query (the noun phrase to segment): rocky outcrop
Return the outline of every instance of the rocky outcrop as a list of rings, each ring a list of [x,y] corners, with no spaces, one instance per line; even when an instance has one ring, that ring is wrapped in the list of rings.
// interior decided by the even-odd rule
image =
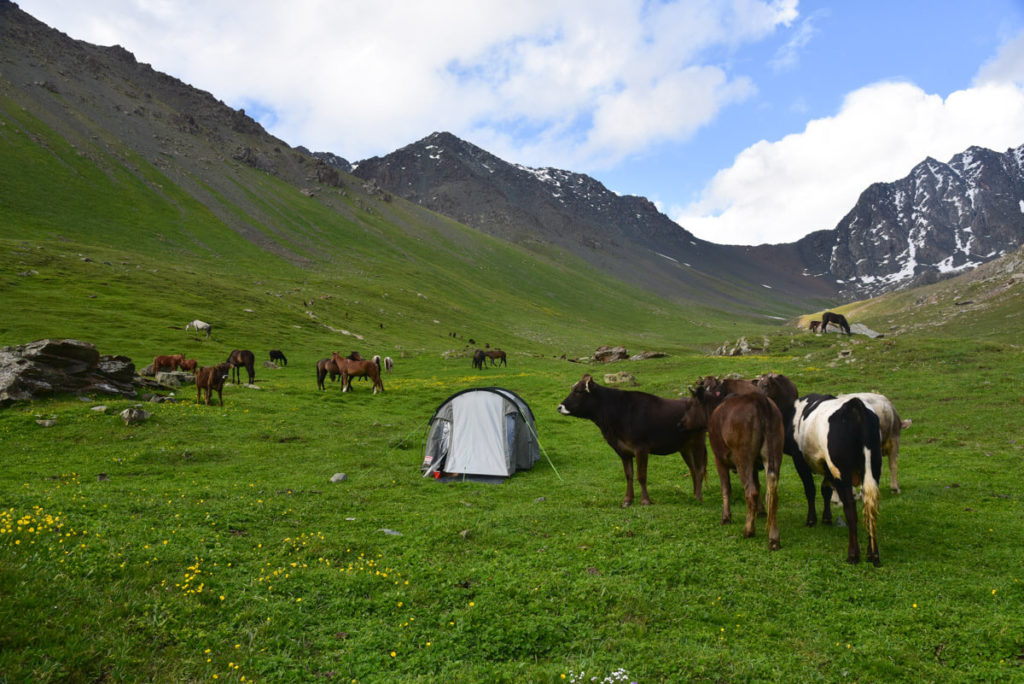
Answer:
[[[22,345],[0,348],[0,405],[7,405],[13,402],[64,393],[97,393],[132,398],[136,397],[134,365],[128,357],[100,355],[95,346],[89,343],[70,339],[57,340],[45,339]]]

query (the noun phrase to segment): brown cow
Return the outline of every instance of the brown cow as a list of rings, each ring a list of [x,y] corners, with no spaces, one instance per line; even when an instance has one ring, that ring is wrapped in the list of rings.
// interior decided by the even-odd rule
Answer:
[[[188,359],[180,363],[180,368],[185,371],[195,374],[197,366],[197,360],[193,358],[194,359]]]
[[[160,372],[165,368],[169,368],[170,372],[178,369],[185,360],[184,354],[176,354],[174,355],[156,355],[153,361],[152,368],[154,373]]]
[[[332,359],[340,372],[342,384],[342,393],[351,390],[351,377],[367,376],[373,381],[373,394],[377,393],[378,387],[382,393],[384,388],[380,375],[380,370],[377,364],[372,361],[361,360],[356,361],[340,356],[338,352],[332,352]]]
[[[212,391],[216,390],[221,406],[223,406],[222,392],[223,386],[229,375],[231,370],[231,365],[227,363],[223,363],[215,366],[202,367],[197,370],[195,379],[197,390],[197,403],[203,403],[202,395],[205,389],[205,404],[210,406],[212,395]]]
[[[709,392],[703,384],[699,384],[691,390],[692,397],[700,403],[708,414],[708,433],[720,480],[722,497],[722,525],[731,522],[730,499],[731,495],[730,470],[737,473],[744,489],[747,508],[744,537],[752,537],[755,532],[755,521],[757,514],[767,508],[767,525],[770,551],[781,548],[777,519],[778,483],[783,450],[784,430],[782,414],[773,401],[756,389],[743,393],[721,393],[713,390]],[[767,484],[765,501],[762,505],[757,471],[759,467],[765,469]]]
[[[702,488],[706,473],[707,457],[705,443],[706,423],[705,414],[699,402],[690,398],[678,399],[667,399],[639,391],[627,391],[598,385],[588,373],[572,387],[570,393],[557,408],[564,415],[588,419],[598,426],[605,440],[621,458],[626,482],[626,494],[622,504],[623,508],[630,506],[634,498],[633,476],[635,456],[637,479],[641,488],[641,505],[651,505],[647,489],[647,465],[649,453],[661,455],[680,452],[690,472],[695,499],[702,500]]]

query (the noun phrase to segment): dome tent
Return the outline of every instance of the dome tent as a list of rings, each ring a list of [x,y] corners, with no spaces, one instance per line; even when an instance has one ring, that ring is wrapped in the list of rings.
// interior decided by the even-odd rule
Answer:
[[[438,407],[430,421],[421,469],[425,477],[431,476],[490,481],[503,481],[519,470],[529,470],[540,457],[540,449],[533,414],[526,402],[512,391],[496,387],[483,387],[464,390],[452,395]]]

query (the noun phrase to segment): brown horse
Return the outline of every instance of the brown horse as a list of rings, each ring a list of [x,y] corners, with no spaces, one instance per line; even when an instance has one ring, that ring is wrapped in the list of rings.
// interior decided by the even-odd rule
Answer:
[[[482,350],[478,349],[473,352],[472,358],[472,364],[473,368],[482,370],[484,366],[484,362],[486,358],[486,353]]]
[[[181,369],[185,371],[191,372],[195,374],[197,366],[197,360],[193,358],[194,359],[188,359],[184,361],[179,364]]]
[[[253,352],[249,350],[236,350],[231,352],[226,362],[231,365],[232,373],[232,379],[235,384],[239,384],[241,379],[241,374],[238,367],[245,367],[248,378],[248,384],[253,384],[255,380],[255,371],[254,367],[255,357]]]
[[[380,377],[380,371],[378,365],[372,361],[356,361],[340,356],[338,352],[332,352],[332,359],[341,374],[342,391],[347,393],[351,388],[351,377],[369,377],[373,383],[373,394],[377,393],[378,387],[383,393],[384,387]]]
[[[160,372],[162,369],[167,368],[171,371],[177,370],[185,360],[184,354],[176,354],[174,355],[156,355],[153,361],[152,367],[153,373]]]
[[[809,328],[812,333],[818,333],[821,325],[821,320],[812,320],[809,325]]]
[[[507,366],[507,359],[506,354],[502,349],[495,349],[485,351],[486,357],[490,359],[492,366],[497,365],[503,365]]]
[[[340,372],[333,360],[330,358],[323,358],[317,362],[316,366],[317,378],[317,385],[319,390],[325,390],[324,381],[325,377],[329,374],[332,382],[337,380]]]
[[[781,548],[777,519],[777,502],[778,482],[783,450],[784,431],[782,414],[773,401],[757,390],[741,394],[708,392],[702,384],[691,389],[694,399],[700,402],[708,414],[708,434],[720,480],[722,497],[722,525],[731,522],[730,498],[731,494],[730,471],[737,473],[744,488],[747,510],[744,537],[754,536],[756,515],[767,508],[767,523],[770,551]],[[759,467],[765,469],[767,484],[765,500],[762,504],[757,473]]]

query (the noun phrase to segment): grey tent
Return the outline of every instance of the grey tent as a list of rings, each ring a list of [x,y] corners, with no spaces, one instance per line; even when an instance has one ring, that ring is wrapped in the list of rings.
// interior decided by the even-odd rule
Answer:
[[[526,402],[512,391],[495,387],[466,389],[450,396],[436,410],[431,420],[424,451],[424,459],[421,469],[425,476],[444,477],[456,476],[465,479],[502,481],[518,471],[529,469],[541,458],[533,414]]]

